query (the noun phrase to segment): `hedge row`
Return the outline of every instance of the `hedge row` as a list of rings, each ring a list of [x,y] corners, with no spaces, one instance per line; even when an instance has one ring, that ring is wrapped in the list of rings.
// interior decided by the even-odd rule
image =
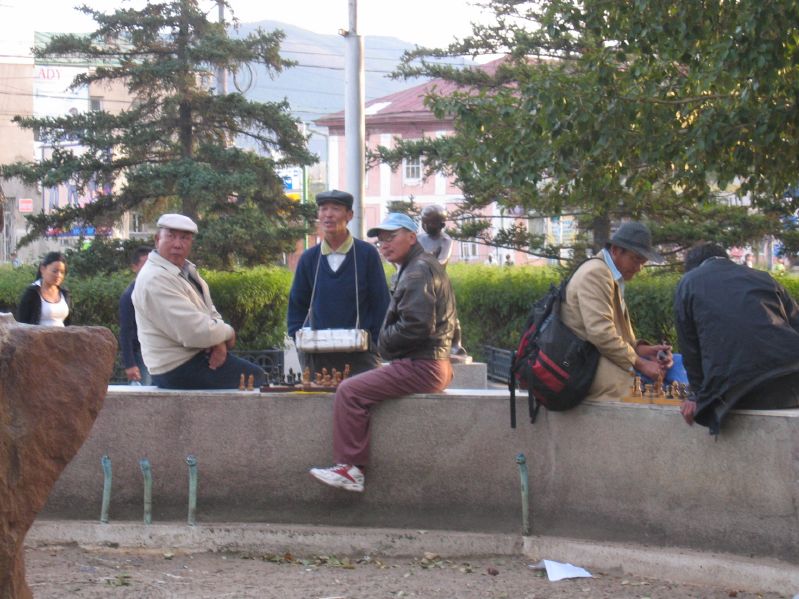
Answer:
[[[554,269],[537,267],[496,267],[477,265],[454,264],[447,267],[456,295],[465,348],[480,360],[484,344],[512,350],[518,341],[532,304],[547,291],[551,284],[560,281],[560,273]],[[281,345],[286,331],[285,322],[292,273],[281,267],[259,267],[233,272],[204,270],[203,275],[208,283],[218,310],[237,331],[238,347],[242,349],[264,349]],[[626,300],[638,336],[654,341],[665,339],[673,345],[676,341],[673,322],[673,295],[679,274],[652,274],[645,272],[626,285]],[[118,334],[118,298],[132,279],[132,274],[116,274],[86,278],[68,277],[67,284],[74,295],[74,324],[106,326]],[[34,278],[32,266],[14,270],[0,265],[0,311],[14,311],[20,294]],[[794,298],[799,297],[799,279],[787,275],[780,280]],[[394,272],[389,266],[386,273]]]
[[[282,345],[286,328],[285,323],[291,275],[287,270],[277,267],[258,267],[234,272],[220,271],[201,271],[210,288],[217,309],[237,331],[237,349],[263,349]],[[73,296],[73,325],[105,325],[118,335],[118,299],[133,278],[132,273],[114,273],[114,274],[82,278],[68,276],[66,283]],[[0,266],[0,311],[16,312],[16,304],[25,287],[34,280],[35,268],[28,266],[13,270],[6,266]]]

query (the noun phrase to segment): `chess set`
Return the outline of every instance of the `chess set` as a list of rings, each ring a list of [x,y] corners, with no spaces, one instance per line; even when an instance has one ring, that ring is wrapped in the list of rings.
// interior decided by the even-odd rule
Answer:
[[[261,386],[260,392],[334,392],[340,382],[350,376],[350,365],[346,364],[343,373],[334,368],[330,373],[325,367],[321,372],[316,372],[312,378],[310,370],[307,366],[301,374],[290,368],[288,374],[283,377],[270,378],[267,383]]]
[[[622,398],[622,402],[664,405],[673,405],[678,406],[690,395],[690,386],[684,383],[674,382],[670,384],[664,384],[662,377],[655,380],[655,382],[650,384],[644,384],[640,376],[634,375],[630,393],[628,396]]]

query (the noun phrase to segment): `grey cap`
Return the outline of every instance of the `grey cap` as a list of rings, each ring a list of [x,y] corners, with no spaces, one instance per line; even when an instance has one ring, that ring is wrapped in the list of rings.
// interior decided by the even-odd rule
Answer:
[[[647,260],[658,263],[663,262],[663,257],[652,248],[652,243],[651,234],[647,226],[642,223],[633,221],[622,224],[613,235],[608,243],[634,252],[647,258]]]
[[[323,203],[332,202],[345,206],[348,210],[352,209],[354,199],[352,194],[334,189],[317,194],[316,199],[317,205],[322,205]]]
[[[161,215],[157,222],[157,227],[190,232],[194,234],[198,234],[198,228],[196,223],[190,218],[182,214],[169,213]]]

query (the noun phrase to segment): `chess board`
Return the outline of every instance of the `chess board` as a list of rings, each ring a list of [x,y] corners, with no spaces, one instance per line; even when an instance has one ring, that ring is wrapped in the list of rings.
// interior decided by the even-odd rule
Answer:
[[[662,380],[657,380],[652,384],[643,384],[639,376],[633,376],[633,382],[629,394],[622,398],[622,402],[644,404],[669,405],[680,406],[682,402],[688,395],[690,390],[688,385],[674,382],[670,384],[663,384]]]

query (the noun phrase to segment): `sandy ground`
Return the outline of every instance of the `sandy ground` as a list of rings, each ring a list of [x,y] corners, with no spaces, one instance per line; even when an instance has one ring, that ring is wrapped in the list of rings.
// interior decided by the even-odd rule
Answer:
[[[624,576],[611,572],[592,572],[594,577],[551,582],[523,558],[473,558],[466,561],[449,561],[432,554],[411,558],[313,556],[207,553],[182,554],[148,550],[125,550],[108,547],[87,549],[69,545],[30,548],[26,550],[27,580],[36,599],[60,599],[65,597],[106,598],[182,598],[369,599],[373,598],[480,599],[545,599],[586,598],[651,599],[700,598],[775,599],[784,595],[769,593],[747,593],[722,586],[709,588]]]

